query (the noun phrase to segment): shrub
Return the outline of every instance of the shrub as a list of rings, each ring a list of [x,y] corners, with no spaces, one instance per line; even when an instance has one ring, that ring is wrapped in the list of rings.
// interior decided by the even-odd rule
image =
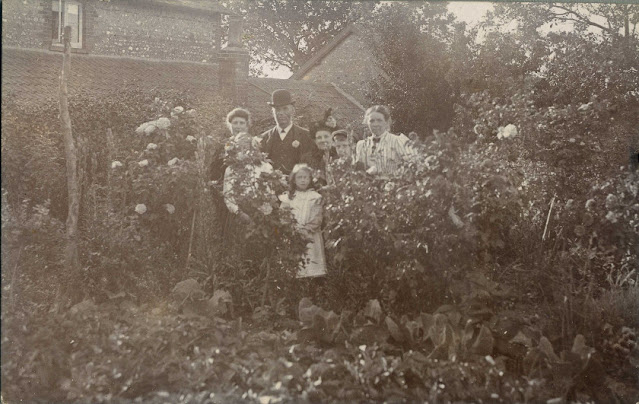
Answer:
[[[203,257],[201,245],[207,242],[205,229],[212,233],[216,226],[211,225],[212,196],[205,186],[209,168],[222,143],[216,140],[228,106],[220,100],[198,103],[202,107],[194,117],[189,105],[199,102],[175,92],[127,90],[112,98],[99,100],[83,97],[72,99],[70,108],[74,134],[77,140],[81,191],[80,235],[85,266],[82,277],[73,281],[88,288],[75,289],[105,299],[105,288],[113,293],[121,287],[138,296],[140,291],[157,295],[171,286],[178,266],[184,266],[189,249],[194,246],[192,256]],[[28,199],[27,212],[33,206],[47,202],[53,219],[64,220],[66,216],[66,179],[56,103],[22,108],[3,98],[3,125],[2,140],[3,152],[12,158],[2,160],[3,187],[6,191],[6,203],[14,210]],[[173,121],[171,130],[148,136],[135,135],[135,129],[143,122],[163,117]],[[141,215],[133,210],[138,203],[148,203],[149,214]],[[191,238],[191,226],[196,211],[199,220],[195,221],[200,226]],[[145,150],[149,142],[162,143],[163,147],[156,150]],[[182,113],[168,118],[176,105],[182,108]],[[175,157],[181,161],[169,167],[166,162]],[[143,160],[151,161],[150,166],[142,167],[136,164]],[[168,203],[172,205],[172,214],[167,209]]]
[[[498,255],[511,257],[516,254],[516,243],[507,243],[508,239],[521,242],[526,229],[522,228],[523,207],[527,206],[527,192],[519,186],[524,180],[522,172],[498,160],[500,151],[496,148],[477,153],[465,143],[463,138],[451,131],[430,139],[420,149],[417,158],[405,165],[401,175],[387,180],[339,166],[335,167],[336,187],[327,191],[327,250],[331,253],[338,272],[347,274],[353,292],[371,298],[379,298],[401,313],[430,309],[453,298],[449,288],[452,280],[460,278],[465,272],[481,268],[495,260]]]
[[[279,170],[269,173],[264,172],[256,179],[254,170],[266,157],[257,150],[242,150],[230,139],[226,144],[226,164],[234,173],[228,195],[238,206],[240,211],[250,216],[250,223],[241,223],[240,219],[233,214],[227,219],[230,223],[225,236],[224,246],[226,251],[221,253],[222,264],[216,266],[216,280],[221,287],[231,289],[234,293],[237,303],[244,307],[254,307],[268,303],[274,306],[277,300],[293,290],[296,284],[295,279],[305,249],[306,241],[295,229],[293,216],[290,212],[280,209],[278,196],[288,189],[287,179]],[[218,184],[218,191],[222,192],[223,184]]]

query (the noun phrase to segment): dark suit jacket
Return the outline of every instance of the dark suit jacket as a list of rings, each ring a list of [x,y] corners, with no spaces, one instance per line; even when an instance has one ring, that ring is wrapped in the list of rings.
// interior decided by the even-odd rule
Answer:
[[[282,142],[276,126],[260,135],[262,139],[261,145],[261,151],[267,154],[268,158],[273,162],[273,168],[279,170],[288,175],[296,164],[301,163],[301,156],[317,148],[315,144],[310,138],[308,130],[294,124]],[[296,141],[300,144],[296,147],[293,145]]]
[[[315,180],[319,185],[323,186],[327,185],[327,167],[323,159],[324,155],[324,151],[316,147],[315,149],[310,152],[303,154],[301,158],[301,162],[306,164],[316,170],[320,170],[319,178],[315,178]],[[328,163],[338,158],[335,148],[331,147],[329,150],[329,159]]]

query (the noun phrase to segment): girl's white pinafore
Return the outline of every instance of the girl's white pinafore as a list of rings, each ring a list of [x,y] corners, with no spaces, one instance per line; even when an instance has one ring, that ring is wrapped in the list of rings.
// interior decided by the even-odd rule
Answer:
[[[304,233],[308,235],[311,240],[307,246],[307,251],[304,259],[305,261],[297,275],[298,278],[305,277],[313,277],[326,275],[326,262],[323,241],[321,231],[322,214],[321,195],[313,190],[308,190],[304,191],[296,191],[295,196],[291,201],[286,193],[279,197],[283,207],[289,206],[297,222],[298,227]]]

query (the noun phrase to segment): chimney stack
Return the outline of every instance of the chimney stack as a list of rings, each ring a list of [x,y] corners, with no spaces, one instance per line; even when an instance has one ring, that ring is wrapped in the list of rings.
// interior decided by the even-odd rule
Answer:
[[[225,48],[220,50],[218,59],[219,61],[219,86],[224,96],[233,99],[236,104],[242,106],[246,104],[248,85],[249,61],[248,50],[244,49],[241,42],[242,30],[242,16],[231,15],[229,18],[229,27],[228,44]]]

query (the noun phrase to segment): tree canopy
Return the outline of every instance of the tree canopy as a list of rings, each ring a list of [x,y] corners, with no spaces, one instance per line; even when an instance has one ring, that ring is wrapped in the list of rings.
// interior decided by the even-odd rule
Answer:
[[[260,0],[229,0],[227,6],[234,11],[245,16],[245,38],[251,51],[251,67],[254,74],[261,74],[265,65],[272,68],[285,67],[294,71],[327,43],[350,23],[361,18],[374,9],[377,2],[324,1]]]
[[[371,102],[390,105],[393,111],[394,123],[393,130],[406,133],[417,128],[428,134],[433,128],[446,129],[450,124],[453,110],[452,97],[452,89],[445,77],[450,65],[448,47],[455,30],[453,16],[447,13],[445,4],[431,3],[393,3],[379,7],[366,23],[366,37],[376,58],[376,63],[382,73],[378,79],[369,84],[369,98]]]
[[[502,21],[516,19],[524,29],[529,28],[537,29],[547,24],[550,28],[559,23],[572,23],[575,31],[579,33],[592,29],[607,37],[620,38],[637,38],[637,24],[639,24],[639,5],[625,4],[574,4],[550,2],[548,3],[513,3],[496,5],[494,12],[488,13],[486,20],[490,21],[494,17]]]

